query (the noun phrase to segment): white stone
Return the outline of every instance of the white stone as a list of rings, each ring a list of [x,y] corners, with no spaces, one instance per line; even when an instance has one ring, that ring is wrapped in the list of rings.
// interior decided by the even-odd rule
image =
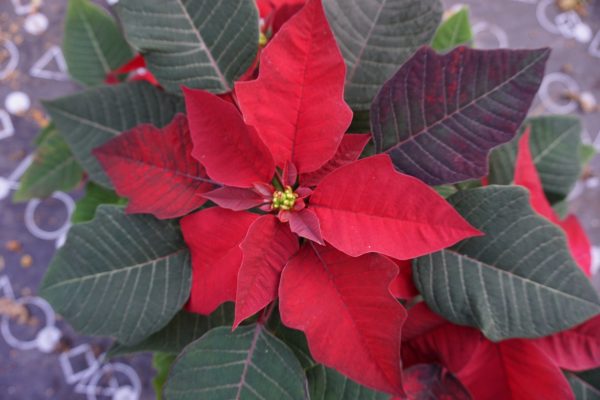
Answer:
[[[0,177],[0,200],[1,200],[7,197],[10,191],[11,187],[10,183],[4,178]]]
[[[578,42],[583,43],[587,43],[592,39],[593,33],[591,29],[587,24],[583,23],[579,23],[574,29],[573,32],[573,36]]]
[[[120,0],[106,0],[109,5],[116,5],[119,1]]]
[[[60,330],[54,326],[47,326],[40,331],[36,337],[36,341],[37,347],[41,352],[48,353],[52,352],[57,346],[60,339],[62,335]]]
[[[24,22],[24,27],[27,32],[33,35],[39,35],[43,33],[47,30],[49,23],[48,18],[43,14],[39,13],[35,13],[29,15]]]
[[[121,387],[115,391],[112,397],[112,400],[137,400],[138,398],[137,394],[136,394],[132,388],[128,386],[123,386],[125,387]]]
[[[5,103],[5,107],[8,112],[15,115],[20,115],[24,113],[30,109],[31,103],[29,96],[23,92],[17,91],[9,94],[6,98]]]

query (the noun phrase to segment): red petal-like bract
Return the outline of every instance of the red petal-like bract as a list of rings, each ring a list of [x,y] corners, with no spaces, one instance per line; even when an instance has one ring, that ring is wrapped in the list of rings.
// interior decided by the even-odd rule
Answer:
[[[268,214],[261,217],[254,222],[248,231],[247,235],[240,245],[243,256],[238,278],[236,300],[234,329],[244,320],[262,309],[277,297],[281,272],[288,261],[299,249],[298,239],[285,224],[281,223],[275,216]]]
[[[571,254],[577,263],[588,277],[592,276],[591,263],[592,265],[591,250],[591,244],[587,235],[580,223],[578,219],[575,215],[569,215],[567,218],[560,222],[560,226],[565,232],[568,242]]]
[[[553,361],[560,368],[572,371],[581,371],[600,367],[600,316],[596,316],[588,321],[569,330],[565,331],[544,338],[533,340]]]
[[[291,231],[302,237],[306,238],[322,245],[324,244],[321,232],[319,220],[313,210],[309,209],[304,209],[297,212],[289,212],[289,223]]]
[[[224,187],[205,193],[201,196],[212,201],[219,206],[225,208],[236,211],[247,210],[258,206],[266,202],[265,198],[252,189],[229,187]]]
[[[245,125],[241,115],[235,106],[210,93],[200,90],[184,89],[186,104],[192,139],[194,145],[192,154],[206,169],[209,176],[213,179],[228,186],[250,188],[255,182],[270,182],[274,173],[274,166],[271,154],[254,129]]]
[[[181,221],[181,226],[186,243],[191,251],[192,263],[192,283],[191,296],[187,306],[188,310],[199,314],[208,315],[216,309],[222,303],[235,300],[236,294],[238,272],[242,261],[242,252],[239,246],[246,235],[249,228],[259,215],[246,212],[236,212],[216,207],[212,207],[184,217]]]
[[[186,117],[179,113],[172,122],[161,130],[149,124],[140,125],[116,137],[92,152],[94,154],[112,181],[118,194],[130,200],[126,210],[129,213],[150,213],[161,219],[177,218],[200,207],[206,201],[199,195],[214,188],[207,178],[203,168],[191,155],[192,145]]]
[[[333,158],[316,171],[301,175],[300,181],[303,186],[315,186],[327,175],[333,171],[345,165],[357,160],[360,156],[371,137],[371,134],[345,134]]]
[[[559,223],[558,218],[552,208],[545,196],[540,178],[537,172],[531,153],[529,144],[530,136],[530,128],[528,127],[519,140],[517,157],[515,167],[514,184],[523,186],[529,190],[530,194],[530,202],[533,209],[539,214],[551,221],[557,224]]]
[[[388,286],[397,273],[397,266],[385,257],[374,253],[355,258],[350,257],[332,248],[307,243],[285,268],[282,274],[279,293],[281,319],[286,326],[305,331],[311,352],[315,360],[337,370],[363,385],[393,394],[402,395],[400,347],[401,328],[406,317],[406,310],[389,294]]]
[[[247,123],[255,128],[260,136],[270,149],[277,166],[282,167],[289,161],[293,162],[301,173],[315,171],[333,157],[344,134],[352,119],[352,112],[343,99],[345,64],[325,16],[320,0],[310,0],[303,9],[288,21],[261,54],[258,80],[237,83],[235,88],[241,110]]]
[[[408,300],[420,294],[414,284],[412,269],[412,260],[395,260],[395,261],[399,268],[399,275],[394,279],[390,285],[390,291],[394,297],[405,300]]]
[[[577,263],[587,276],[591,276],[591,246],[588,237],[579,222],[576,216],[570,214],[565,220],[561,221],[552,208],[544,193],[542,183],[532,158],[529,142],[530,128],[527,128],[520,140],[518,146],[518,151],[515,168],[514,184],[523,186],[529,190],[532,208],[541,215],[562,228],[566,234],[570,250],[573,257]]]
[[[534,399],[547,400],[573,400],[574,397],[569,384],[562,372],[535,344],[527,340],[514,339],[496,343],[487,340],[481,343],[476,353],[466,367],[456,374],[459,379],[470,391],[474,399],[497,400],[530,400]]]
[[[452,324],[433,313],[424,303],[419,303],[408,310],[408,316],[403,333],[402,352],[402,358],[405,368],[422,363],[438,363],[444,366],[453,373],[460,371],[468,364],[479,345],[482,336],[480,332],[472,328]]]
[[[481,234],[466,221],[440,196],[431,188],[416,178],[396,172],[387,155],[378,155],[356,161],[338,169],[324,178],[311,195],[310,206],[316,213],[320,221],[323,238],[333,246],[351,256],[357,256],[371,252],[378,252],[397,259],[410,259],[440,250],[469,237]]]

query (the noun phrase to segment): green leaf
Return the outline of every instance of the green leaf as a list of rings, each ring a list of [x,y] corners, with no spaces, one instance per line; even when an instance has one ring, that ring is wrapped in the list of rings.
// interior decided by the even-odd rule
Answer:
[[[44,198],[49,196],[56,191],[69,191],[75,188],[80,182],[83,176],[83,171],[71,152],[67,144],[54,127],[51,125],[42,131],[39,146],[35,152],[34,158],[32,163],[21,178],[19,188],[15,193],[13,199],[17,202],[27,201],[33,198]]]
[[[259,38],[258,13],[253,0],[220,1],[210,0],[121,0],[117,8],[123,22],[128,40],[144,55],[148,68],[168,91],[179,93],[181,86],[202,89],[217,93],[232,91],[234,81],[246,72],[255,59],[258,49]]]
[[[156,352],[153,356],[152,364],[155,370],[156,370],[156,374],[152,382],[153,387],[155,391],[156,396],[156,400],[163,400],[162,392],[167,380],[170,369],[176,359],[176,355],[165,353]]]
[[[109,356],[112,357],[132,353],[150,351],[155,352],[155,351],[172,354],[178,354],[189,344],[203,335],[214,327],[231,325],[233,323],[234,309],[233,303],[226,303],[215,310],[210,316],[204,316],[184,311],[180,311],[164,328],[138,343],[130,346],[120,344],[116,344],[109,350]]]
[[[33,141],[33,145],[37,147],[41,145],[48,135],[49,135],[53,132],[57,130],[56,129],[55,125],[51,122],[49,124],[40,130],[36,136]]]
[[[169,123],[177,112],[184,109],[183,99],[177,96],[169,95],[145,82],[135,82],[118,85],[101,87],[51,101],[44,102],[45,107],[76,158],[88,173],[93,181],[106,187],[112,188],[110,181],[91,151],[121,133],[143,123],[150,123],[156,126],[161,127]]]
[[[64,29],[63,51],[70,75],[75,80],[85,85],[92,86],[103,83],[108,74],[124,64],[134,56],[132,50],[126,41],[114,19],[103,9],[87,0],[69,0]]]
[[[582,144],[581,149],[581,159],[582,167],[584,167],[588,165],[595,156],[597,153],[595,147],[591,145],[586,144]]]
[[[164,222],[147,215],[126,215],[121,207],[103,205],[98,208],[96,217],[93,221],[73,226],[68,235],[66,243],[58,252],[50,265],[41,287],[41,295],[82,334],[112,336],[122,343],[131,344],[138,342],[164,327],[184,305],[189,295],[191,276],[190,255],[181,235],[176,221]]]
[[[114,191],[107,189],[92,182],[87,182],[84,196],[77,201],[75,209],[71,217],[71,222],[75,224],[91,221],[94,217],[97,209],[101,204],[112,204],[123,205],[126,203],[126,199],[120,198]]]
[[[467,239],[450,248],[418,259],[413,266],[415,284],[431,309],[454,323],[478,327],[489,338],[495,341],[517,337],[528,338],[544,336],[570,328],[600,313],[600,301],[594,288],[572,258],[563,233],[559,228],[534,212],[531,208],[527,191],[520,187],[491,186],[456,193],[448,200],[466,220],[486,235]]]
[[[581,122],[578,117],[569,116],[550,115],[526,119],[518,134],[512,141],[493,150],[490,157],[490,167],[489,180],[490,184],[500,184],[507,185],[512,183],[514,176],[514,171],[519,139],[527,126],[531,126],[530,137],[530,146],[533,159],[541,179],[544,190],[549,198],[553,203],[565,199],[581,174]]]
[[[579,376],[572,373],[566,373],[566,376],[573,391],[576,400],[600,400],[600,391],[589,383],[584,380]]]
[[[332,29],[335,35],[347,66],[345,98],[354,111],[369,110],[373,99],[380,87],[412,54],[419,46],[429,43],[441,20],[442,6],[439,0],[385,0],[375,1],[353,0],[324,0],[323,3]]]
[[[439,195],[445,198],[447,198],[454,194],[458,191],[457,187],[453,185],[442,185],[438,186],[433,187]]]
[[[589,384],[593,387],[598,390],[600,390],[600,368],[596,368],[594,369],[575,373],[581,379]]]
[[[469,43],[474,38],[471,29],[471,25],[469,19],[469,11],[467,7],[460,8],[460,10],[453,14],[439,26],[432,41],[432,48],[439,52],[445,52],[459,45]]]
[[[171,371],[165,390],[165,397],[170,400],[223,399],[258,399],[267,400],[294,399],[303,400],[307,398],[305,390],[305,377],[301,366],[291,350],[259,324],[239,327],[234,333],[227,327],[215,328],[187,347],[177,359]]]
[[[386,400],[390,398],[389,394],[378,392],[360,385],[332,369],[320,365],[316,365],[307,371],[307,375],[311,400]]]

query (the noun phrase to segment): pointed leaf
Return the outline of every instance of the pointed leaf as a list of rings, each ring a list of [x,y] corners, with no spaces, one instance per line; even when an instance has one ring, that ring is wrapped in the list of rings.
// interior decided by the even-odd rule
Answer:
[[[102,84],[108,75],[127,61],[133,56],[133,52],[123,36],[115,20],[102,8],[87,0],[69,0],[65,21],[63,47],[64,56],[71,77],[77,81],[90,86]]]
[[[285,325],[305,332],[313,356],[316,361],[335,369],[359,383],[375,389],[402,395],[400,348],[400,331],[406,315],[404,308],[390,295],[388,286],[397,273],[397,267],[388,259],[380,255],[373,253],[356,258],[352,258],[332,248],[306,244],[284,269],[279,292],[281,318]]]
[[[267,147],[253,128],[245,125],[241,115],[234,105],[216,96],[204,91],[185,89],[186,104],[192,139],[194,146],[192,155],[206,167],[208,175],[213,179],[226,185],[245,188],[252,187],[255,182],[270,182],[274,173],[273,159]]]
[[[281,272],[288,261],[299,249],[298,239],[292,232],[273,215],[267,214],[257,219],[250,227],[246,236],[240,245],[243,254],[242,261],[238,276],[236,298],[236,312],[234,324],[234,329],[245,319],[251,316],[266,306],[277,297],[277,293]]]
[[[527,50],[474,50],[464,47],[460,47],[445,55],[437,55],[431,48],[423,47],[382,87],[371,107],[371,123],[376,150],[388,153],[398,170],[419,178],[432,186],[484,177],[487,173],[487,161],[489,150],[512,139],[523,120],[543,78],[546,61],[550,53],[549,49]]]
[[[557,227],[538,215],[531,209],[526,191],[518,187],[487,186],[489,187],[458,192],[448,200],[474,226],[484,232],[485,236],[468,239],[449,249],[419,258],[413,268],[416,286],[432,310],[454,323],[478,327],[489,338],[495,341],[515,337],[536,337],[545,336],[569,328],[582,322],[600,312],[600,301],[594,289],[570,256],[564,235]]]
[[[563,369],[573,371],[581,371],[600,367],[600,316],[596,316],[582,324],[569,330],[563,331],[551,336],[535,340],[535,342],[541,350],[545,352],[547,356],[552,359],[553,363]]]
[[[489,183],[494,184],[510,184],[513,180],[515,169],[515,163],[519,140],[526,128],[530,127],[530,145],[533,161],[538,171],[545,191],[548,195],[552,202],[566,198],[575,184],[581,173],[580,155],[581,147],[581,135],[582,127],[580,119],[574,116],[547,115],[543,116],[528,118],[519,132],[519,137],[493,151],[490,156],[490,166]]]
[[[289,215],[289,220],[290,230],[299,236],[310,240],[319,244],[324,245],[318,217],[312,209],[304,209],[297,212],[291,212]]]
[[[501,400],[505,399],[518,400],[542,399],[547,400],[575,400],[570,388],[562,372],[533,344],[525,340],[510,340],[499,343],[483,342],[468,366],[456,375],[471,393],[474,399],[480,399]]]
[[[50,126],[43,139],[39,144],[34,154],[33,162],[21,177],[18,190],[15,193],[13,199],[17,202],[25,201],[35,198],[44,198],[49,196],[56,191],[69,191],[75,188],[81,181],[83,177],[83,171],[71,152],[67,144],[54,127]]]
[[[527,128],[519,140],[519,147],[515,168],[514,184],[525,187],[529,192],[531,206],[536,212],[552,222],[558,224],[558,219],[553,210],[544,193],[543,188],[532,157],[529,144],[530,134],[529,128]]]
[[[353,257],[371,252],[378,252],[399,259],[409,259],[447,247],[465,238],[479,234],[451,206],[432,189],[415,178],[396,172],[387,155],[379,155],[357,161],[336,170],[324,178],[311,196],[310,206],[316,213],[320,221],[323,238],[333,246]]]
[[[170,219],[183,216],[203,205],[207,201],[200,195],[214,188],[201,165],[192,157],[192,143],[185,115],[179,113],[172,122],[161,130],[149,124],[144,124],[122,134],[94,150],[93,153],[109,176],[119,195],[130,200],[125,211],[130,214],[152,214],[160,219]]]
[[[404,371],[404,381],[408,399],[415,400],[447,399],[460,400],[471,400],[471,396],[467,390],[454,375],[445,370],[441,366],[434,364],[423,364],[416,365]]]
[[[322,365],[315,365],[306,371],[310,393],[310,400],[360,400],[364,399],[379,400],[389,400],[391,395],[381,392],[377,392],[359,384],[339,373],[333,369],[325,367]]]
[[[242,75],[252,65],[258,49],[259,33],[257,9],[252,0],[227,1],[201,0],[190,1],[184,0],[121,0],[117,6],[128,40],[143,54],[150,70],[164,88],[172,92],[179,92],[181,86],[203,89],[216,93],[224,93],[232,90],[234,81]]]
[[[241,211],[250,209],[261,205],[267,202],[264,197],[255,191],[250,189],[230,187],[224,187],[202,194],[202,197],[212,201],[219,206],[225,208],[235,211]]]
[[[569,383],[574,394],[576,400],[600,400],[600,390],[599,390],[578,376],[571,373],[567,373],[566,376]]]
[[[315,186],[327,175],[337,169],[358,159],[366,146],[370,139],[370,134],[345,134],[333,158],[316,171],[310,173],[302,174],[300,177],[300,181],[303,186]]]
[[[441,20],[442,6],[439,0],[385,0],[373,2],[367,2],[360,0],[323,0],[329,21],[339,43],[347,66],[346,88],[345,93],[346,100],[354,110],[368,110],[374,97],[381,86],[410,56],[418,47],[429,42]]]
[[[233,321],[234,311],[233,303],[225,303],[208,316],[199,315],[182,310],[171,320],[167,326],[140,342],[130,346],[117,343],[109,350],[109,356],[112,357],[133,353],[142,352],[160,352],[177,355],[189,344],[199,338],[214,327],[231,325]]]
[[[189,294],[191,269],[189,255],[176,224],[157,220],[149,216],[126,216],[122,208],[113,206],[100,206],[95,219],[89,223],[79,224],[71,228],[65,245],[60,249],[51,263],[40,290],[42,296],[81,334],[112,336],[124,344],[136,343],[167,325],[184,304]]]
[[[165,94],[158,89],[145,82],[137,82],[111,86],[105,86],[43,103],[59,131],[68,144],[76,159],[89,175],[93,181],[106,187],[111,188],[111,182],[96,159],[92,154],[92,150],[123,132],[143,123],[149,123],[158,127],[162,127],[170,122],[178,110],[183,107],[183,103],[179,97]]]
[[[212,207],[195,213],[185,217],[181,220],[181,226],[185,240],[191,252],[193,269],[191,294],[187,309],[193,312],[205,315],[209,315],[222,303],[235,300],[238,274],[242,259],[242,253],[239,245],[245,237],[250,226],[260,216],[246,212],[236,212],[216,207]]]
[[[564,221],[560,221],[554,210],[548,201],[544,192],[541,181],[535,166],[530,150],[530,131],[527,127],[519,141],[517,158],[515,165],[515,173],[514,184],[523,186],[529,190],[531,204],[534,210],[555,224],[561,227],[566,234],[571,254],[586,275],[591,276],[591,246],[588,237],[574,214],[569,216]]]
[[[126,200],[120,197],[113,191],[98,185],[90,181],[87,184],[85,188],[85,193],[83,197],[77,200],[75,209],[71,217],[71,222],[75,224],[91,221],[95,216],[97,208],[102,204],[111,204],[122,205],[126,204]]]
[[[273,155],[276,165],[283,167],[286,162],[293,162],[300,173],[315,171],[333,157],[342,138],[352,119],[352,112],[343,100],[344,86],[344,66],[341,55],[329,27],[319,0],[309,0],[306,6],[289,20],[261,53],[259,78],[253,81],[236,83],[236,91],[241,109],[247,123],[254,127]]]
[[[577,263],[588,277],[592,277],[592,256],[591,254],[592,250],[590,241],[587,235],[578,219],[575,215],[569,215],[566,219],[560,222],[560,225],[566,234],[571,254]]]
[[[162,394],[164,386],[166,383],[169,372],[176,358],[176,355],[157,352],[153,354],[152,365],[156,372],[155,376],[152,381],[152,385],[154,389],[156,397],[156,400],[162,400],[163,398]]]
[[[165,390],[166,398],[170,400],[225,399],[244,399],[257,398],[267,400],[278,400],[282,399],[299,400],[306,400],[304,371],[290,349],[282,342],[264,329],[262,325],[242,326],[233,333],[227,327],[215,328],[186,348],[177,359],[171,371]]]
[[[462,44],[466,44],[472,40],[473,36],[469,19],[469,7],[463,6],[460,10],[454,13],[439,26],[432,40],[431,48],[439,52],[444,52],[452,49]]]

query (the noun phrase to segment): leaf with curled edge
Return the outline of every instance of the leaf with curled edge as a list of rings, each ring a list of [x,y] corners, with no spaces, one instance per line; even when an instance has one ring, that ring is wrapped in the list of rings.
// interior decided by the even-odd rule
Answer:
[[[446,55],[439,55],[427,47],[421,47],[380,90],[371,107],[371,128],[377,152],[387,152],[398,170],[418,178],[431,185],[440,185],[484,177],[487,173],[487,158],[491,149],[512,139],[524,119],[541,82],[550,50],[546,48],[534,50],[475,50],[460,46]]]
[[[291,350],[281,341],[259,324],[254,324],[238,328],[234,333],[227,327],[219,327],[212,330],[185,348],[173,365],[165,390],[166,398],[179,400],[220,399],[307,400],[306,381],[303,369]]]
[[[208,90],[215,93],[224,93],[232,90],[234,81],[242,75],[252,64],[258,51],[259,35],[259,23],[257,7],[252,0],[239,0],[235,1],[217,0],[121,0],[117,7],[127,38],[144,56],[148,67],[163,87],[172,92],[179,93],[181,86]]]
[[[380,87],[411,55],[418,47],[429,42],[440,22],[442,13],[442,6],[440,0],[386,0],[374,1],[352,0],[323,0],[329,22],[342,52],[347,68],[345,91],[345,98],[355,112],[367,110]]]
[[[450,248],[417,259],[413,267],[415,284],[431,309],[454,323],[477,327],[489,338],[495,341],[517,337],[528,338],[545,336],[577,325],[592,317],[600,312],[600,301],[594,288],[570,255],[565,236],[560,229],[532,210],[526,190],[520,187],[490,186],[459,192],[448,200],[469,223],[484,232],[484,236],[469,238]]]

